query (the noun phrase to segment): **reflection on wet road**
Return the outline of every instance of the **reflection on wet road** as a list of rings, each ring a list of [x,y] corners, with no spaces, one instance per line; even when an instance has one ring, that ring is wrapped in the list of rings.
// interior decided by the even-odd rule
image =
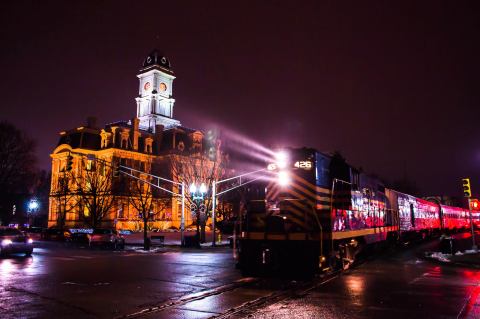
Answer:
[[[480,292],[480,272],[476,270],[468,270],[456,267],[435,264],[419,259],[413,250],[383,256],[344,273],[313,291],[306,296],[296,299],[290,299],[258,309],[251,317],[258,318],[332,318],[480,318],[480,314],[475,306]]]
[[[68,317],[72,318],[99,317],[109,318],[134,312],[196,292],[230,283],[241,278],[235,267],[229,249],[202,251],[191,250],[183,252],[174,251],[162,253],[148,254],[125,251],[120,252],[71,249],[54,246],[45,248],[36,248],[32,258],[12,257],[0,259],[0,318],[11,318]]]
[[[243,279],[235,268],[230,249],[225,248],[194,250],[166,250],[159,253],[144,254],[132,251],[109,251],[66,248],[60,245],[46,244],[41,248],[37,248],[32,258],[18,257],[0,259],[0,318],[114,318],[128,316],[143,318],[208,318],[233,310],[231,318],[251,317],[256,318],[473,318],[480,317],[478,302],[480,298],[480,272],[476,270],[434,264],[417,257],[423,250],[431,248],[432,242],[394,253],[386,253],[355,268],[332,278],[305,294],[268,300],[282,291],[292,282],[279,280],[267,280]],[[258,303],[252,308],[249,303],[254,300],[267,300],[263,305]]]

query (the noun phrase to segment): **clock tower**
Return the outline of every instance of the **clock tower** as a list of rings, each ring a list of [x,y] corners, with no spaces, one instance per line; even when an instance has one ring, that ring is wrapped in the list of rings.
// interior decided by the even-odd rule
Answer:
[[[155,125],[162,125],[167,129],[182,125],[178,120],[173,119],[173,109],[175,100],[172,97],[172,85],[175,78],[174,74],[171,68],[170,60],[157,50],[153,50],[145,59],[143,63],[142,68],[137,76],[139,79],[139,97],[136,98],[137,106],[137,116],[140,120],[139,129],[149,130],[153,132],[155,129]]]

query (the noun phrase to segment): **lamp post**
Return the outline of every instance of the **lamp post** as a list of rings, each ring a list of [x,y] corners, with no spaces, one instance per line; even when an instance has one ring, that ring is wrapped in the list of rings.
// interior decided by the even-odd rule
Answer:
[[[198,246],[200,242],[200,217],[206,213],[206,207],[204,201],[205,196],[207,192],[207,187],[204,182],[198,186],[194,183],[192,183],[189,188],[190,193],[192,201],[191,207],[191,211],[195,213],[196,217],[196,235]]]
[[[39,202],[36,198],[32,198],[28,203],[28,210],[27,210],[29,217],[29,221],[30,227],[34,222],[34,214],[38,211],[40,207],[40,203]]]

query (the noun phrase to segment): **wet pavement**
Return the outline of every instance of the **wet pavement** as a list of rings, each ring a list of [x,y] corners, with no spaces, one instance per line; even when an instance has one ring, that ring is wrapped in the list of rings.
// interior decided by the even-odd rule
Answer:
[[[438,240],[393,252],[384,252],[379,256],[341,274],[323,278],[317,278],[315,287],[309,287],[309,283],[293,283],[287,280],[248,278],[243,278],[235,267],[231,249],[225,247],[196,249],[165,248],[153,253],[143,253],[132,251],[110,251],[69,248],[56,243],[45,243],[36,249],[32,258],[17,257],[0,259],[0,318],[228,318],[464,318],[480,318],[480,274],[478,270],[433,263],[420,258],[425,250],[435,250]],[[292,290],[290,288],[299,286],[307,288]]]
[[[408,318],[480,318],[479,304],[480,282],[480,271],[460,267],[439,265],[424,260],[420,257],[425,250],[433,250],[438,243],[434,241],[429,243],[407,249],[394,253],[386,253],[357,267],[332,278],[327,282],[305,295],[287,299],[249,312],[245,311],[240,317],[249,315],[249,318]]]
[[[231,283],[241,278],[239,272],[235,269],[230,249],[226,248],[178,251],[174,250],[148,254],[129,251],[109,251],[65,248],[55,243],[50,243],[41,248],[36,248],[32,258],[18,257],[0,258],[0,318],[94,318],[99,317],[110,318],[136,312],[189,294],[214,288]]]

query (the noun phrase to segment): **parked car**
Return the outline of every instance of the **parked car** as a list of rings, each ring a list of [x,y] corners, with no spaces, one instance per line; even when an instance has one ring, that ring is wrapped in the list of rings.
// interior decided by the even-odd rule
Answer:
[[[119,234],[116,230],[112,229],[94,229],[92,233],[89,236],[89,247],[106,247],[114,249],[123,249],[125,245],[125,240],[123,236]]]
[[[68,242],[78,245],[88,245],[89,243],[89,235],[88,233],[78,232],[73,232],[68,239]]]
[[[43,230],[41,234],[41,239],[45,240],[58,241],[63,241],[68,240],[71,236],[70,232],[68,230],[64,230],[57,228],[47,228]]]
[[[33,251],[33,240],[17,229],[12,227],[0,227],[0,255],[5,255],[17,253],[23,253],[27,256],[31,255]]]

